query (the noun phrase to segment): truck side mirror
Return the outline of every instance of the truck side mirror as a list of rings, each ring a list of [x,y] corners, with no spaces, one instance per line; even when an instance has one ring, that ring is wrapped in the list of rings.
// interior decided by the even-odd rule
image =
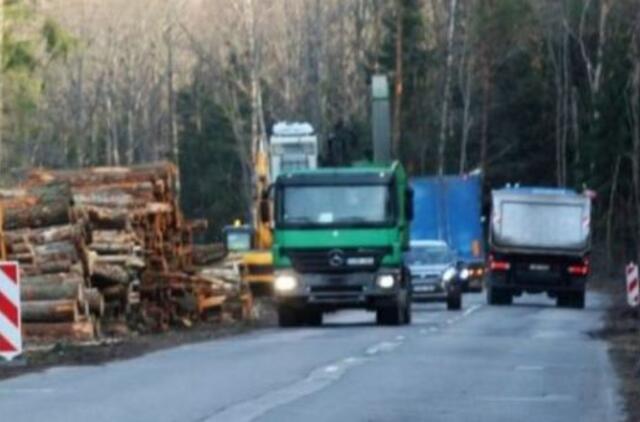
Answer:
[[[405,207],[406,217],[407,221],[412,221],[414,217],[414,193],[413,189],[409,188],[407,188],[405,192]]]

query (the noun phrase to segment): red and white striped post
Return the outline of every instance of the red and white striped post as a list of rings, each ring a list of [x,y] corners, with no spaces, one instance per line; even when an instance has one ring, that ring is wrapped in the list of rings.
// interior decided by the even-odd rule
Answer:
[[[627,299],[629,306],[636,308],[640,303],[640,292],[638,266],[634,263],[629,263],[626,268],[626,279],[627,295]]]
[[[0,357],[7,360],[11,360],[22,353],[21,315],[20,298],[20,289],[19,268],[17,263],[13,262],[0,262]]]

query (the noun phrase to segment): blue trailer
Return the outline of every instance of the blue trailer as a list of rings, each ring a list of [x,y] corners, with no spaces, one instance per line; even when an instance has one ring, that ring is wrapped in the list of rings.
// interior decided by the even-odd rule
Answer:
[[[453,249],[469,271],[468,285],[467,289],[476,291],[481,290],[485,267],[485,252],[482,219],[481,213],[482,181],[480,175],[462,175],[464,176],[423,177],[413,178],[411,182],[414,192],[414,217],[411,227],[411,240],[443,240]]]

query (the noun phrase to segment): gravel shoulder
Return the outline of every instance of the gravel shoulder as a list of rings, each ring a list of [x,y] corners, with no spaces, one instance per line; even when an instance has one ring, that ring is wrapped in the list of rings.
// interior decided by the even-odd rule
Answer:
[[[610,280],[610,282],[595,284],[594,288],[609,295],[610,302],[603,329],[594,334],[609,343],[609,353],[615,367],[620,380],[621,394],[624,398],[624,405],[627,415],[627,420],[631,422],[640,421],[640,315],[638,310],[630,309],[626,302],[624,283],[619,280]]]
[[[65,366],[99,365],[118,360],[132,359],[156,351],[175,347],[186,344],[204,342],[240,334],[275,325],[275,315],[272,304],[267,300],[257,300],[254,305],[254,319],[240,322],[228,319],[223,321],[198,323],[188,328],[174,328],[164,332],[149,334],[136,334],[115,338],[107,338],[97,341],[78,344],[65,343],[45,344],[28,344],[22,357],[11,363],[0,362],[0,380],[11,378],[29,373],[42,371],[52,367]]]

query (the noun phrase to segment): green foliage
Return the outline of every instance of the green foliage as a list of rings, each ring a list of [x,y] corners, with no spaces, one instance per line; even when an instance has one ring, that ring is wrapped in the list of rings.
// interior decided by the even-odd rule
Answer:
[[[44,75],[47,69],[47,64],[67,57],[75,45],[75,40],[55,22],[50,19],[44,19],[34,12],[30,4],[22,0],[4,0],[4,25],[2,35],[2,58],[1,69],[3,81],[3,110],[5,114],[5,124],[3,128],[3,139],[5,143],[9,142],[9,147],[18,150],[23,141],[36,135],[41,124],[36,116],[44,94]]]
[[[53,60],[59,59],[66,60],[73,49],[77,44],[77,41],[71,35],[61,28],[59,24],[51,19],[46,19],[44,24],[43,24],[41,33],[45,41],[46,51]]]
[[[240,189],[241,183],[241,165],[236,152],[235,141],[230,124],[219,104],[215,102],[216,95],[204,84],[196,81],[180,93],[178,99],[178,110],[181,130],[180,134],[181,144],[180,166],[181,172],[181,204],[189,218],[206,218],[209,222],[209,227],[204,239],[209,241],[220,238],[221,228],[237,219],[245,217],[245,206]]]

